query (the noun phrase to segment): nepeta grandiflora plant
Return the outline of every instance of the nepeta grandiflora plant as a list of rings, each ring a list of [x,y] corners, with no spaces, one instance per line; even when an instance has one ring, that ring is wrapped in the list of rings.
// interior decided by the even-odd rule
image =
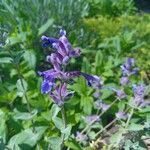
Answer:
[[[100,148],[99,146],[102,140],[103,142],[102,146],[110,144],[110,142],[103,141],[103,134],[108,136],[105,132],[108,128],[109,129],[107,133],[108,133],[110,137],[113,136],[109,131],[110,129],[114,127],[118,128],[118,127],[121,128],[121,133],[122,135],[119,140],[118,138],[115,144],[110,146],[115,147],[119,147],[119,144],[124,137],[125,137],[125,133],[129,133],[128,129],[129,125],[134,113],[136,113],[140,110],[145,107],[149,104],[148,102],[144,100],[144,94],[146,89],[145,85],[141,83],[137,84],[131,83],[133,82],[129,79],[133,76],[137,76],[138,74],[139,69],[134,67],[135,66],[135,62],[133,58],[127,58],[125,63],[121,66],[122,73],[122,77],[120,79],[120,88],[108,87],[104,85],[103,86],[100,91],[96,90],[96,91],[93,95],[95,98],[95,102],[94,106],[97,110],[97,114],[95,115],[89,116],[85,118],[86,122],[88,122],[87,127],[82,130],[81,132],[77,132],[77,137],[76,135],[77,140],[83,143],[83,144],[88,143],[92,140],[93,141],[89,144],[93,147],[96,148]],[[125,106],[123,110],[116,112],[118,111],[116,111],[114,119],[107,124],[104,128],[101,122],[101,117],[107,110],[111,109],[112,105],[114,105],[117,101],[119,102],[124,101]],[[104,102],[101,98],[102,94],[102,89],[107,89],[115,92],[115,96],[116,98],[112,103],[108,104]],[[100,130],[95,132],[94,136],[91,140],[90,137],[90,129],[91,131],[94,127],[94,132],[95,130],[94,125],[92,128],[92,125],[96,124],[96,122],[100,122],[99,127]],[[124,91],[129,90],[133,93],[132,94],[131,96]],[[118,132],[120,132],[119,128]],[[99,135],[102,134],[101,136]]]
[[[67,66],[69,63],[71,58],[80,56],[80,49],[78,48],[73,48],[66,37],[66,31],[61,29],[60,32],[60,37],[59,39],[43,36],[42,37],[43,47],[52,47],[54,50],[54,52],[47,56],[47,61],[52,64],[53,68],[49,70],[41,72],[39,72],[39,75],[43,77],[43,81],[41,87],[41,92],[44,94],[49,94],[49,95],[52,99],[54,103],[61,107],[62,117],[62,118],[64,122],[64,126],[66,127],[66,120],[64,106],[65,100],[68,99],[73,96],[74,92],[67,89],[67,85],[71,82],[72,83],[75,77],[77,77],[81,76],[85,78],[87,82],[88,85],[93,87],[95,89],[99,89],[101,86],[101,81],[99,77],[97,76],[90,75],[79,71],[66,71]],[[62,137],[62,145],[63,143],[64,137]]]
[[[94,109],[97,110],[97,113],[89,116],[84,117],[84,122],[85,120],[86,125],[81,131],[77,131],[75,138],[81,145],[85,146],[92,140],[91,146],[95,146],[101,140],[100,134],[104,131],[111,127],[114,123],[115,126],[117,123],[125,129],[127,129],[131,119],[135,111],[137,111],[141,108],[147,106],[148,103],[144,100],[144,96],[145,86],[142,84],[134,84],[130,81],[130,77],[137,74],[139,69],[134,67],[135,63],[133,58],[127,58],[126,62],[121,66],[122,72],[122,76],[120,80],[120,88],[106,87],[103,84],[102,79],[97,76],[90,75],[79,71],[67,71],[67,66],[70,62],[71,58],[80,56],[80,48],[73,48],[66,37],[66,31],[61,29],[60,32],[60,39],[42,36],[43,47],[52,47],[54,50],[52,54],[47,56],[47,61],[52,64],[53,68],[39,73],[39,75],[43,77],[43,81],[41,87],[41,92],[44,94],[49,94],[54,103],[61,108],[62,117],[64,124],[64,128],[68,127],[67,126],[66,119],[64,107],[65,101],[70,98],[74,95],[74,91],[69,91],[67,88],[68,84],[73,83],[74,78],[81,76],[85,78],[87,82],[87,85],[93,87],[94,91],[93,96],[95,98]],[[101,121],[101,116],[116,103],[121,101],[127,101],[123,111],[116,111],[114,119],[107,124],[104,128]],[[106,89],[115,92],[116,99],[111,102],[113,103],[108,104],[101,99],[102,89]],[[95,133],[93,137],[88,136],[89,132],[92,130],[95,123],[100,123],[98,128]],[[133,96],[128,95],[125,91],[126,88],[131,89]],[[62,134],[62,141],[61,148],[63,147],[64,141],[64,134]],[[95,127],[94,130],[95,132]],[[121,138],[119,141],[120,142]],[[114,145],[117,146],[119,145]],[[120,124],[121,121],[121,125]]]

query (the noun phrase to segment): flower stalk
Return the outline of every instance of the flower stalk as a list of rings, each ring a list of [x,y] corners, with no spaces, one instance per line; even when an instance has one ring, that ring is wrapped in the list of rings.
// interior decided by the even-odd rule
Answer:
[[[65,110],[64,106],[62,106],[61,111],[62,118],[64,126],[64,130],[67,126],[67,124],[66,117]],[[62,133],[62,139],[61,148],[62,150],[64,146],[65,134],[65,133]]]

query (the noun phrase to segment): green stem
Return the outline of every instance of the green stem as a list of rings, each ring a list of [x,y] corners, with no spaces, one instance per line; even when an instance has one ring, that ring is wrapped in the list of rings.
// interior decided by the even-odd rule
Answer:
[[[21,85],[23,88],[23,90],[25,98],[27,104],[27,108],[29,113],[32,114],[31,111],[32,111],[30,105],[28,97],[26,93],[25,88],[23,83],[23,79],[21,73],[20,74],[20,69],[18,64],[16,64],[16,68],[18,73],[19,80],[20,78]],[[32,118],[31,121],[33,129],[33,132],[35,132],[34,122]]]
[[[63,119],[64,128],[68,127],[67,126],[66,116],[64,107],[63,105],[61,109],[62,121]],[[62,137],[61,150],[63,149],[64,145],[65,134],[63,133],[62,132]]]
[[[31,111],[31,109],[28,97],[26,93],[25,88],[23,82],[23,78],[20,72],[20,70],[19,65],[15,63],[15,67],[17,71],[19,79],[20,79],[21,85],[23,89],[23,91],[27,105],[28,112],[31,114],[32,114]],[[8,49],[10,48],[7,49],[12,59],[14,60],[14,57],[11,51],[11,50]],[[33,129],[34,134],[36,131],[35,132],[34,122],[32,118],[31,121]]]
[[[132,117],[134,113],[134,107],[133,109],[132,107],[131,112],[129,116],[125,125],[125,128],[127,128]]]

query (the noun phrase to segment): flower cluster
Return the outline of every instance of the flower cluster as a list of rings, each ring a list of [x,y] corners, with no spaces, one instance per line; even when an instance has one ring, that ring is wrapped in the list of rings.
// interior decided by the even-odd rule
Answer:
[[[119,119],[123,119],[124,120],[128,118],[128,115],[124,112],[120,111],[116,113],[116,117]]]
[[[103,100],[99,100],[95,101],[95,108],[99,110],[100,109],[103,111],[105,111],[109,109],[110,105],[103,102],[101,101]]]
[[[98,115],[93,115],[85,117],[85,122],[89,124],[94,124],[92,123],[96,122],[100,121],[100,119]]]
[[[72,48],[72,47],[68,40],[66,36],[66,31],[61,29],[60,32],[60,38],[55,38],[44,36],[42,36],[41,40],[42,38],[43,47],[52,47],[54,50],[54,52],[47,56],[47,61],[53,65],[53,68],[42,72],[39,72],[39,75],[43,77],[43,81],[41,87],[41,92],[47,94],[51,95],[50,96],[53,100],[58,106],[62,106],[64,104],[64,100],[69,98],[69,97],[73,96],[73,92],[68,91],[67,88],[67,83],[69,83],[69,81],[75,79],[73,78],[81,76],[84,77],[86,79],[88,86],[92,86],[95,89],[99,89],[102,85],[101,79],[97,76],[94,75],[94,76],[78,71],[69,71],[71,72],[65,71],[65,69],[70,61],[71,58],[75,57],[79,57],[81,52],[79,48]]]
[[[134,67],[135,63],[135,62],[134,58],[127,58],[126,62],[121,66],[122,72],[123,72],[123,76],[129,76],[133,74],[137,74],[139,69]]]
[[[144,107],[148,105],[148,101],[147,103],[144,99],[145,86],[142,84],[138,84],[140,85],[133,85],[134,99],[133,97],[134,104],[138,107]]]
[[[129,79],[128,78],[130,75],[137,74],[139,70],[138,68],[134,67],[135,63],[135,62],[134,58],[127,58],[125,63],[122,65],[121,66],[123,76],[122,77],[120,80],[121,85],[125,85],[130,83]]]

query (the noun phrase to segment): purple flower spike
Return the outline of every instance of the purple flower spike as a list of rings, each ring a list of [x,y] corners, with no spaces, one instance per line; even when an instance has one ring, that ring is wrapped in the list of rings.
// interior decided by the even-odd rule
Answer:
[[[129,76],[135,74],[137,74],[139,70],[138,68],[133,68],[134,66],[135,60],[132,58],[127,58],[126,63],[125,61],[125,65],[124,63],[121,67],[123,75],[124,76]]]
[[[102,111],[105,111],[109,109],[110,107],[110,105],[103,103],[102,103],[101,107]]]
[[[126,62],[126,66],[129,66],[129,68],[132,66],[134,66],[135,62],[134,58],[127,58]]]
[[[127,78],[129,77],[121,77],[120,82],[121,85],[126,85],[130,83],[129,79]]]
[[[97,90],[93,93],[93,97],[98,98],[99,98],[101,94],[99,90]]]
[[[140,107],[145,107],[150,104],[144,100],[145,85],[141,84],[138,85],[133,85],[133,89],[134,95],[133,101],[135,105],[135,106]]]
[[[74,82],[74,78],[81,76],[83,76],[87,81],[89,86],[91,86],[96,89],[98,89],[102,86],[102,82],[99,77],[86,74],[79,71],[74,71],[66,72],[65,69],[69,62],[72,57],[76,57],[80,56],[80,52],[81,53],[79,48],[72,48],[72,47],[66,36],[66,31],[62,29],[60,31],[60,38],[58,39],[50,37],[44,36],[41,37],[42,42],[44,47],[46,47],[50,46],[50,47],[55,49],[55,50],[52,54],[47,56],[47,62],[51,63],[53,67],[52,69],[46,71],[40,72],[37,73],[44,78],[41,86],[41,92],[46,94],[48,93],[53,100],[58,106],[62,106],[64,104],[64,100],[65,100],[73,96],[74,94],[74,92],[70,91],[72,92],[67,91],[67,85],[65,84],[70,84]],[[58,84],[58,86],[56,86],[56,81]]]
[[[85,117],[85,121],[89,124],[93,124],[92,123],[100,121],[100,119],[98,115],[93,115]]]
[[[139,106],[141,108],[143,108],[149,105],[149,102],[145,101],[142,101]]]
[[[120,112],[122,111],[116,113],[116,117],[119,119],[123,119],[123,120],[127,119],[128,115],[124,112]]]
[[[133,85],[133,86],[134,95],[140,95],[140,96],[144,94],[145,88],[146,87],[142,84],[138,85]]]
[[[64,104],[64,100],[65,100],[73,96],[74,92],[70,91],[71,92],[67,91],[67,85],[68,84],[64,83],[62,84],[61,84],[57,86],[56,86],[54,91],[49,93],[50,96],[58,106],[62,106]]]
[[[77,132],[76,135],[76,140],[82,142],[87,140],[88,139],[87,135],[83,134],[84,133]]]
[[[111,106],[107,104],[102,102],[101,100],[97,100],[95,103],[96,110],[97,109],[102,109],[102,111],[105,111],[109,109],[110,107]]]
[[[117,90],[116,93],[118,98],[121,99],[125,98],[126,96],[125,92],[122,90]]]
[[[94,76],[81,72],[81,74],[87,81],[88,86],[92,86],[93,88],[98,89],[102,87],[103,83],[101,79],[99,77],[94,75]]]

